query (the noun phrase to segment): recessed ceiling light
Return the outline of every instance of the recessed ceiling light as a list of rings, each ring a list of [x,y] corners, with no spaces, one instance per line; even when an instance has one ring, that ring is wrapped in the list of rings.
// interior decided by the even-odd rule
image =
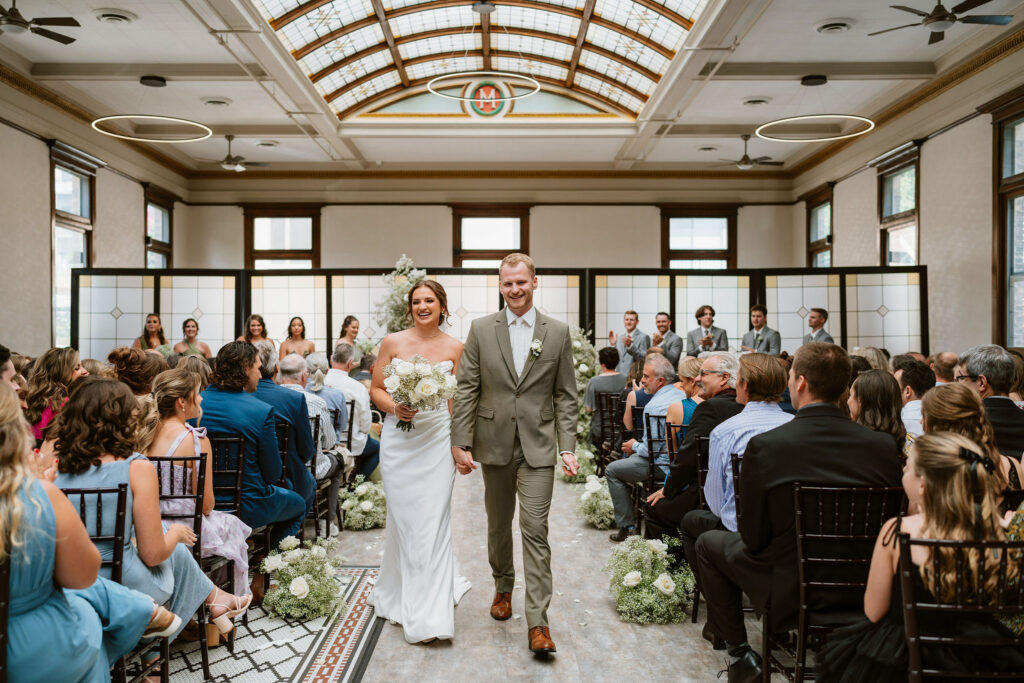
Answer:
[[[697,148],[697,152],[709,153],[718,151],[718,147],[711,145],[707,145],[705,146],[701,146]]]
[[[208,96],[201,98],[201,101],[204,105],[214,107],[227,107],[231,105],[233,101],[229,98],[220,96]]]
[[[145,75],[140,78],[140,83],[143,85],[156,88],[165,87],[167,83],[166,79],[157,75]]]
[[[278,141],[272,140],[260,140],[255,143],[255,147],[266,148],[274,148],[279,145]]]
[[[827,76],[823,75],[808,75],[801,78],[801,84],[805,86],[818,86],[826,84],[828,80]]]
[[[113,8],[100,8],[92,10],[92,13],[97,20],[103,23],[112,24],[126,24],[131,23],[137,20],[138,16],[132,12],[126,10]]]
[[[834,35],[844,33],[850,30],[853,23],[851,19],[829,19],[815,26],[816,32],[826,35]]]
[[[750,97],[744,98],[743,103],[746,106],[755,107],[769,104],[772,100],[772,98],[767,96],[752,96]]]

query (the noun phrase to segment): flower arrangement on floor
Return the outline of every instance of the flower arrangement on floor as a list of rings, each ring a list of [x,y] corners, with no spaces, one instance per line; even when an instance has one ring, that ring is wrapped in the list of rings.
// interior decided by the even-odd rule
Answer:
[[[577,491],[582,490],[576,509],[577,515],[598,529],[610,529],[614,522],[614,512],[611,498],[605,479],[597,477],[596,474],[591,474],[586,477],[585,484],[574,487]]]
[[[680,623],[688,618],[694,581],[693,574],[685,562],[673,568],[673,559],[668,552],[669,547],[680,544],[678,539],[671,538],[646,540],[639,536],[631,536],[612,551],[604,570],[611,572],[610,589],[618,612],[624,622],[645,624],[650,623]]]
[[[383,369],[384,387],[396,404],[402,404],[416,411],[436,409],[453,397],[457,387],[457,379],[453,374],[441,369],[440,364],[432,364],[422,355],[417,354],[408,360],[395,357]],[[399,419],[396,426],[404,431],[409,431],[415,428],[413,422]]]
[[[572,325],[570,329],[576,378],[578,414],[577,425],[577,434],[580,439],[584,439],[589,435],[592,416],[584,406],[584,397],[589,380],[598,373],[598,359],[596,349],[590,342],[584,330]]]
[[[344,528],[355,530],[364,530],[373,528],[384,527],[386,523],[386,501],[382,484],[366,481],[363,476],[358,474],[351,489],[343,488],[339,491],[339,502],[344,513]]]
[[[375,318],[378,325],[383,326],[389,334],[403,330],[408,327],[407,314],[408,307],[407,298],[409,291],[417,284],[426,278],[426,271],[414,268],[414,261],[403,254],[395,265],[395,270],[388,274],[384,275],[384,282],[388,289],[388,293],[385,298],[377,303],[378,313]]]
[[[594,453],[581,446],[577,445],[575,455],[579,464],[579,468],[576,475],[567,475],[561,466],[556,467],[557,474],[560,479],[566,483],[575,484],[585,483],[590,476],[596,476],[597,461]]]
[[[262,564],[263,571],[272,575],[272,586],[265,596],[263,606],[270,614],[280,617],[305,621],[329,615],[339,605],[345,607],[339,583],[333,578],[340,566],[339,562],[330,556],[337,545],[333,539],[318,539],[314,542],[308,540],[301,544],[295,536],[288,536],[279,543],[279,551],[273,552],[265,558]]]

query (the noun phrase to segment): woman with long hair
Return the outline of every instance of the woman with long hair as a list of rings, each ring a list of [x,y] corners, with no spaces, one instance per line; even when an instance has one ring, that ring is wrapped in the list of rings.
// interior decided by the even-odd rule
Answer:
[[[204,342],[198,340],[199,324],[194,318],[188,318],[182,323],[183,340],[175,344],[173,348],[174,352],[186,357],[193,356],[200,356],[209,359],[212,355],[209,346]]]
[[[335,345],[340,344],[347,344],[353,348],[353,352],[352,359],[354,368],[358,366],[362,356],[362,352],[356,342],[360,326],[360,321],[353,315],[347,315],[343,320],[340,336]]]
[[[261,315],[253,313],[247,318],[245,324],[245,330],[244,334],[238,337],[237,341],[244,341],[255,344],[260,341],[267,341],[276,349],[276,343],[271,339],[266,336],[266,324],[264,319]]]
[[[303,319],[298,316],[294,316],[290,321],[286,340],[281,344],[279,354],[279,360],[291,353],[296,353],[300,355],[304,358],[315,351],[315,343],[311,340],[306,340],[306,329]]]
[[[142,333],[135,340],[132,347],[143,351],[152,350],[158,352],[165,358],[172,353],[171,346],[167,340],[164,332],[160,318],[157,314],[152,313],[147,316]]]
[[[170,524],[165,533],[162,523],[156,470],[134,447],[139,436],[136,417],[139,411],[138,400],[123,382],[100,378],[89,378],[76,386],[56,425],[56,449],[59,454],[57,486],[63,489],[107,487],[128,483],[129,496],[125,527],[127,536],[134,536],[134,543],[125,543],[122,568],[122,584],[148,595],[161,604],[169,602],[169,610],[186,622],[204,601],[209,608],[212,619],[222,633],[231,632],[233,618],[245,612],[252,598],[230,595],[213,586],[187,548],[196,541],[192,527],[178,523]],[[101,533],[108,534],[113,530],[114,516],[105,515]],[[95,499],[86,499],[87,514],[95,519]],[[109,543],[99,543],[100,554],[109,557],[112,550]],[[181,626],[169,637],[176,638]]]
[[[43,353],[34,364],[25,394],[25,416],[32,427],[33,435],[37,442],[42,440],[47,427],[66,402],[72,382],[88,374],[82,366],[77,350],[69,347],[63,348],[52,348]]]
[[[902,401],[899,384],[891,374],[884,370],[872,369],[859,374],[850,388],[848,403],[851,419],[875,431],[887,433],[892,436],[899,450],[903,452],[906,439],[906,430],[901,417]]]

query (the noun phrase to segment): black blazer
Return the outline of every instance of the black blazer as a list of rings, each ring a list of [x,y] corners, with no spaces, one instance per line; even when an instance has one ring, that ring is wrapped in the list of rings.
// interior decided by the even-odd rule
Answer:
[[[890,434],[873,431],[850,420],[835,405],[815,404],[800,409],[792,421],[752,438],[747,446],[739,479],[743,497],[743,514],[738,522],[742,542],[735,551],[745,553],[764,568],[763,581],[743,587],[756,606],[765,605],[770,595],[774,626],[789,622],[797,612],[799,593],[796,548],[794,500],[792,484],[796,482],[810,485],[900,487],[902,476],[899,453]]]
[[[1017,407],[1013,401],[1005,396],[992,396],[982,400],[987,416],[993,427],[995,434],[996,447],[1002,453],[1020,461],[1024,450],[1024,411]]]
[[[697,438],[710,435],[711,431],[722,422],[740,412],[745,405],[736,402],[736,393],[734,389],[728,389],[701,403],[695,409],[676,458],[670,465],[669,473],[664,490],[665,497],[672,498],[685,490],[694,489],[694,507],[697,502],[695,487],[697,479],[698,460],[697,455]]]

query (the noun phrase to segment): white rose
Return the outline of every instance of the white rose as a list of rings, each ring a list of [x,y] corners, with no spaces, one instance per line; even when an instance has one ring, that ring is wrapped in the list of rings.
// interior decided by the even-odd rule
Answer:
[[[657,577],[653,583],[654,586],[665,595],[673,595],[676,587],[674,582],[670,576],[666,573],[662,573]]]
[[[581,450],[579,454],[580,458],[586,460],[592,460],[594,457],[593,453],[587,450]]]
[[[321,558],[326,557],[326,550],[321,546],[315,546],[311,548],[311,554],[312,556]]]
[[[598,476],[595,474],[591,474],[587,475],[586,480],[587,482],[596,481],[598,480]]]
[[[584,488],[588,492],[595,493],[601,490],[602,486],[601,482],[595,479],[596,480],[589,480],[585,483]]]
[[[578,369],[581,374],[585,374],[589,371],[589,367],[585,364],[581,363],[578,368]]]
[[[395,367],[395,374],[401,377],[405,377],[410,375],[414,372],[415,368],[413,364],[407,361],[402,360]]]
[[[360,509],[365,512],[372,510],[374,506],[372,501],[364,501],[360,503]]]
[[[386,390],[389,392],[393,392],[400,386],[401,382],[400,378],[396,375],[392,375],[385,378],[383,382]]]
[[[581,500],[586,500],[591,497],[592,493],[589,491],[585,490],[581,497]]]
[[[300,599],[304,599],[309,593],[309,586],[304,576],[299,576],[292,580],[289,586],[289,592],[294,596]]]
[[[455,389],[458,383],[455,375],[449,374],[445,376],[445,381],[447,388],[451,389]]]
[[[348,498],[343,501],[342,506],[342,510],[350,510],[354,505],[354,501],[350,498]]]
[[[264,565],[265,572],[274,572],[286,567],[286,564],[278,554],[268,556],[265,560]]]
[[[650,539],[645,542],[653,552],[658,553],[666,553],[668,548],[667,544],[657,539]]]
[[[573,341],[573,347],[577,349],[581,348],[582,345],[581,342],[577,341]]]
[[[300,545],[300,541],[294,536],[287,536],[280,541],[279,546],[281,550],[291,550],[298,547]]]
[[[290,564],[300,561],[302,559],[304,552],[300,549],[296,549],[284,553],[283,557],[284,561]]]
[[[622,585],[626,587],[632,587],[638,585],[642,579],[642,575],[640,571],[631,571],[625,575],[622,581]]]
[[[368,484],[363,483],[356,487],[355,491],[356,495],[363,496],[369,489]]]
[[[422,377],[426,377],[432,375],[432,369],[429,363],[421,362],[415,364],[415,371],[418,376]]]
[[[435,396],[439,390],[438,383],[433,379],[428,377],[420,380],[415,389],[415,392],[425,397]]]

